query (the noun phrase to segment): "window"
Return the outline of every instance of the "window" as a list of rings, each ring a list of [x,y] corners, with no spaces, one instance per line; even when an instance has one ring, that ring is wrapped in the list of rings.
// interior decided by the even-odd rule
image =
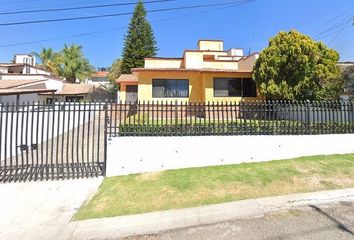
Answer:
[[[65,99],[66,102],[78,102],[83,99],[83,96],[66,96]]]
[[[108,77],[92,77],[92,82],[109,82]]]
[[[57,102],[57,98],[47,98],[46,100],[46,104],[52,104],[56,102]]]
[[[243,79],[243,96],[246,97],[257,97],[256,84],[254,80],[250,78],[246,78],[248,79]]]
[[[248,78],[214,78],[214,96],[217,97],[256,97],[256,85],[252,78]]]
[[[152,83],[153,93],[153,97],[156,98],[164,98],[162,97],[171,98],[185,98],[189,97],[189,81],[184,79],[183,80],[167,79],[153,79]]]

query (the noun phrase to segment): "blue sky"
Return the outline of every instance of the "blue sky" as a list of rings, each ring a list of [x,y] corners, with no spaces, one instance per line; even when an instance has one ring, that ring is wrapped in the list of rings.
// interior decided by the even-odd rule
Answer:
[[[239,6],[184,10],[160,13],[152,13],[147,16],[152,24],[159,49],[158,56],[167,57],[180,57],[184,49],[195,49],[198,39],[224,39],[226,48],[243,48],[247,54],[250,48],[252,52],[262,50],[267,44],[270,37],[283,30],[295,29],[311,36],[316,40],[325,42],[328,46],[337,50],[340,54],[342,61],[354,60],[354,27],[350,19],[354,14],[354,0],[256,0]],[[125,16],[79,21],[0,27],[0,58],[0,62],[9,62],[15,53],[28,53],[39,50],[43,47],[50,47],[59,51],[65,43],[75,43],[83,46],[84,53],[93,65],[97,67],[108,66],[117,58],[121,57],[124,36],[130,16]],[[132,2],[132,0],[27,0],[0,0],[0,12],[4,12],[22,9],[34,9],[60,7],[85,6],[95,4],[107,4],[125,2]],[[126,12],[131,12],[134,6],[124,6],[111,8],[82,10],[54,13],[44,13],[13,15],[0,15],[0,23],[53,18],[78,17],[92,15]],[[178,0],[171,2],[150,4],[146,5],[147,9],[156,9],[199,4],[229,2],[233,0]],[[42,40],[53,38],[61,38],[54,40],[38,43],[7,47],[1,47],[10,44]],[[67,37],[72,35],[97,31],[107,31],[102,33],[76,37]],[[109,31],[115,28],[124,28],[119,30]]]

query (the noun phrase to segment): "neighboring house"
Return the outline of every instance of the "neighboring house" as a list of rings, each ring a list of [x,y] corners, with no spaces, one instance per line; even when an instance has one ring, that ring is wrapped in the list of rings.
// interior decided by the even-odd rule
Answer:
[[[108,76],[110,69],[111,68],[98,68],[96,72],[92,73],[90,78],[87,81],[88,84],[103,85],[109,87],[107,86],[111,85],[111,84],[109,80]]]
[[[242,49],[231,49],[224,52],[223,41],[219,40],[199,40],[197,50],[185,50],[182,58],[146,58],[144,68],[138,68],[132,69],[132,74],[127,75],[123,74],[117,79],[117,84],[120,84],[119,100],[126,101],[177,101],[181,102],[194,101],[222,101],[237,102],[244,98],[253,98],[257,97],[256,84],[252,78],[253,71],[253,67],[258,56],[256,53],[249,56],[244,56]]]
[[[351,82],[354,84],[354,62],[340,62],[336,65],[338,65],[342,73],[344,73],[350,69],[351,71],[350,75],[349,73],[349,78],[353,79],[352,80]],[[351,86],[349,85],[350,86],[345,86],[344,92],[341,95],[341,99],[344,100],[349,100],[350,98],[353,99],[354,97],[354,85]]]
[[[53,76],[53,74],[46,70],[38,67],[36,65],[36,58],[33,56],[29,54],[16,54],[14,57],[13,63],[0,63],[0,73],[2,77],[2,79],[6,80],[7,76],[26,75],[44,75]]]
[[[52,102],[53,100],[56,101],[77,102],[83,100],[91,100],[91,94],[93,93],[94,87],[93,85],[89,84],[76,84],[70,83],[68,84],[63,84],[62,87],[53,93],[46,93],[40,94],[41,96],[46,97],[47,101]]]
[[[110,93],[110,88],[111,90],[113,86],[108,77],[110,69],[111,68],[104,67],[100,67],[102,68],[97,68],[97,71],[91,74],[90,78],[86,80],[86,83],[89,84],[93,85],[93,91],[91,95],[91,100],[98,101],[112,101],[116,100],[115,94]]]
[[[54,100],[61,101],[70,101],[89,100],[93,99],[102,101],[108,99],[110,95],[105,88],[100,85],[97,86],[92,84],[76,84],[70,83],[58,77],[51,73],[36,66],[36,60],[34,56],[26,54],[19,54],[14,56],[14,63],[0,63],[0,103],[5,104],[15,102],[30,102],[45,101],[50,102]]]
[[[36,101],[45,100],[44,98],[40,98],[38,94],[45,93],[52,94],[57,90],[53,89],[47,88],[45,80],[2,80],[0,83],[0,103],[6,103],[25,102],[29,101],[30,102]]]

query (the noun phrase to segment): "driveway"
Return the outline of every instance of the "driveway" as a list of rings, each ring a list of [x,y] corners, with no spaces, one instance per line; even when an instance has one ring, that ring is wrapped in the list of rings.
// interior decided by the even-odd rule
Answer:
[[[97,190],[103,178],[94,178],[90,179],[69,180],[61,181],[35,182],[0,184],[0,240],[17,239],[35,240],[42,239],[69,239],[71,235],[72,229],[68,223],[69,223],[74,213],[86,199],[93,195]]]

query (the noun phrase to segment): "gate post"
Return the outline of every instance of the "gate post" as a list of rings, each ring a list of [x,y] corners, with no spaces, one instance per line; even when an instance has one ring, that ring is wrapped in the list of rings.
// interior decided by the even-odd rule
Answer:
[[[103,174],[104,178],[106,175],[107,169],[106,171],[107,161],[107,143],[108,137],[107,139],[108,130],[107,132],[108,122],[108,106],[107,102],[105,102],[103,107],[104,113],[104,159]]]

